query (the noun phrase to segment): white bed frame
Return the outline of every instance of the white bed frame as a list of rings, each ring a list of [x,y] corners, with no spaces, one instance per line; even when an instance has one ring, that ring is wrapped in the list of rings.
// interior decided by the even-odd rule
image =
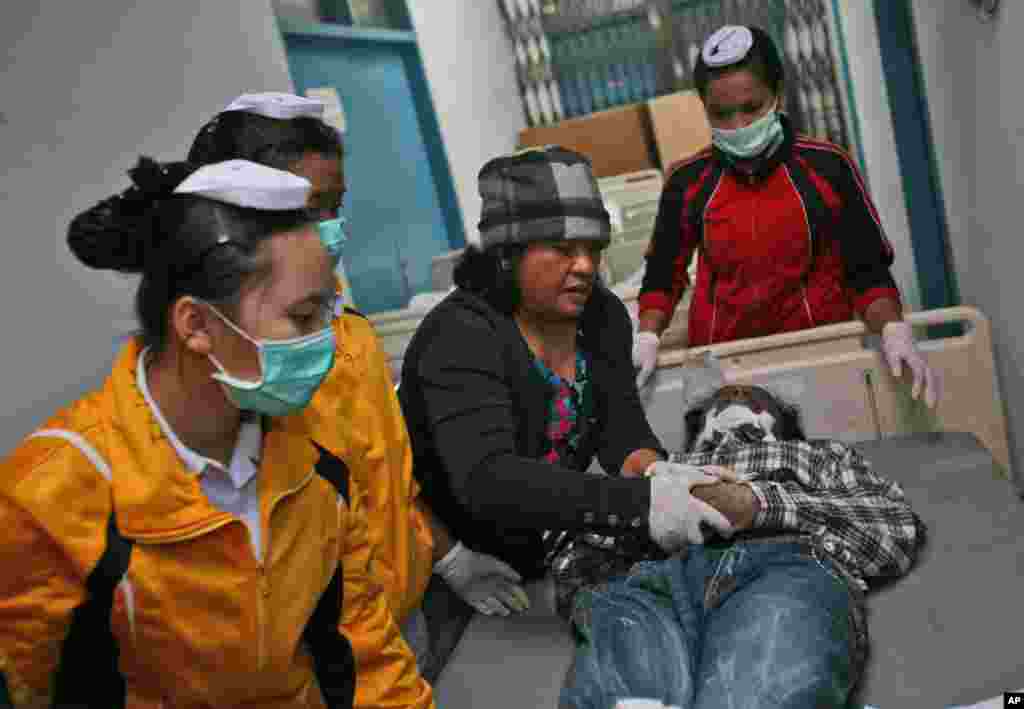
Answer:
[[[763,385],[800,405],[807,435],[856,442],[921,432],[955,431],[972,433],[986,446],[1000,466],[1005,477],[1022,489],[1011,468],[1005,412],[995,368],[989,321],[981,312],[968,306],[910,313],[906,320],[918,330],[926,326],[963,323],[963,335],[928,340],[919,332],[919,347],[929,364],[941,373],[944,385],[941,400],[934,411],[911,399],[908,375],[896,381],[875,344],[866,344],[867,329],[861,322],[850,322],[797,332],[691,349],[678,345],[660,352],[653,393],[648,391],[648,415],[657,430],[657,421],[669,414],[650,410],[660,402],[680,402],[670,391],[682,387],[682,378],[673,376],[686,361],[702,359],[705,352],[712,351],[720,360],[727,381]],[[679,432],[658,432],[671,441]]]

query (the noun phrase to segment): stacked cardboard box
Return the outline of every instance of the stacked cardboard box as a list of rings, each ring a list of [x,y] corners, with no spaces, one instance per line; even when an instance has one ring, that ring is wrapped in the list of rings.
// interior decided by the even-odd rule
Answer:
[[[667,171],[674,164],[697,152],[710,143],[710,131],[700,99],[694,91],[687,91],[662,96],[647,102],[603,111],[551,125],[528,128],[520,132],[518,141],[521,148],[549,144],[558,144],[587,155],[591,160],[596,177],[607,177],[657,168]]]

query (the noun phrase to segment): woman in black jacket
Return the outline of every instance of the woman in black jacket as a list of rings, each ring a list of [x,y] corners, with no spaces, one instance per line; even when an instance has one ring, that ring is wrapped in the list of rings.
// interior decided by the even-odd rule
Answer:
[[[509,562],[525,579],[541,577],[559,539],[578,532],[639,536],[669,552],[703,540],[701,521],[727,534],[732,531],[726,517],[689,493],[692,486],[718,481],[711,472],[664,462],[665,454],[649,425],[637,394],[631,359],[632,328],[624,305],[595,278],[610,232],[609,222],[586,157],[550,146],[496,158],[482,168],[478,179],[484,207],[480,228],[481,248],[470,247],[455,271],[456,290],[424,318],[405,353],[399,394],[413,446],[416,472],[430,505],[460,541]],[[587,474],[595,455],[608,475]]]

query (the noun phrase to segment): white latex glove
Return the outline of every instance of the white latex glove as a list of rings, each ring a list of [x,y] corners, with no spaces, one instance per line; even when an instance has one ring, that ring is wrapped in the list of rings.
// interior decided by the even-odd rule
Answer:
[[[495,614],[505,616],[513,612],[521,612],[529,608],[529,598],[520,585],[521,577],[513,568],[493,556],[475,552],[458,541],[444,558],[435,563],[433,571],[444,579],[459,596],[480,613],[487,615]]]
[[[685,547],[687,543],[704,544],[704,535],[700,526],[703,521],[726,537],[731,537],[733,530],[731,524],[725,516],[709,504],[691,495],[691,491],[694,487],[722,482],[723,478],[718,467],[705,468],[661,461],[653,462],[644,472],[644,476],[651,478],[651,507],[649,515],[650,537],[666,552],[673,553]]]
[[[658,348],[661,339],[657,334],[647,331],[640,331],[635,335],[632,353],[632,359],[634,366],[638,371],[636,382],[638,390],[642,388],[647,382],[656,367]]]
[[[938,372],[928,366],[915,344],[910,325],[904,322],[890,322],[884,325],[882,332],[882,349],[887,363],[891,369],[894,377],[900,378],[904,362],[913,375],[912,398],[917,401],[923,391],[928,408],[933,408],[941,396],[941,377]]]
[[[631,698],[619,700],[613,709],[680,709],[675,705],[665,705],[661,700],[653,699],[644,699]]]

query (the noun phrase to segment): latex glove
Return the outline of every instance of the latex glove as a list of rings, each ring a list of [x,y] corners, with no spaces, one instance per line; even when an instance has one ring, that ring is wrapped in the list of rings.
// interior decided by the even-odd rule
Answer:
[[[640,331],[635,335],[632,353],[632,358],[634,366],[638,371],[636,382],[638,390],[642,388],[647,382],[656,367],[658,348],[661,339],[657,334],[647,331]]]
[[[653,699],[644,699],[631,698],[627,699],[622,699],[617,702],[614,709],[680,709],[675,705],[666,705],[661,700]]]
[[[915,344],[910,325],[902,321],[885,323],[882,332],[882,350],[894,377],[900,378],[904,362],[913,375],[912,396],[915,401],[924,393],[925,400],[929,408],[933,408],[941,396],[941,376],[926,363]]]
[[[724,481],[714,467],[707,468],[661,461],[653,462],[645,471],[644,475],[651,478],[651,508],[649,514],[649,527],[652,540],[668,553],[673,553],[685,547],[687,543],[703,544],[705,540],[701,526],[702,522],[709,525],[725,537],[731,536],[733,529],[728,519],[712,506],[691,495],[691,489],[701,485],[712,485]]]
[[[513,568],[493,556],[476,552],[458,542],[444,557],[434,565],[434,572],[440,575],[459,596],[477,611],[486,615],[496,614],[506,616],[513,612],[521,612],[529,608],[529,598],[520,585],[521,577]]]

